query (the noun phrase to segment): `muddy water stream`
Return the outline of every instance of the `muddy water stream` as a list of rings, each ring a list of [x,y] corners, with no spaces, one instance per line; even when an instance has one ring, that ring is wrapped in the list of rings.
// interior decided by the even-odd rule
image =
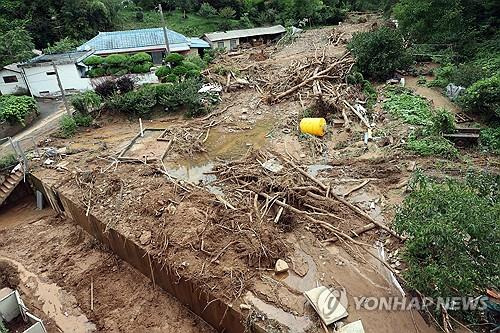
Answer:
[[[268,135],[273,128],[274,120],[267,119],[258,122],[250,129],[237,132],[221,132],[216,128],[212,129],[205,144],[207,152],[194,157],[190,159],[185,159],[177,161],[171,161],[165,162],[169,174],[179,179],[193,183],[207,185],[216,180],[216,176],[210,173],[215,165],[215,161],[219,159],[228,160],[236,159],[242,157],[250,148],[257,149],[262,147],[266,144]],[[216,194],[220,194],[220,190],[214,186],[207,186],[207,188]]]
[[[42,311],[55,322],[57,326],[62,332],[69,333],[84,333],[93,332],[97,329],[94,324],[88,320],[86,316],[80,312],[76,305],[76,299],[66,293],[58,286],[54,283],[48,283],[44,282],[35,274],[27,270],[22,264],[7,257],[0,256],[0,260],[7,261],[16,267],[20,275],[22,286],[19,287],[24,290],[26,294],[33,294],[42,305]]]

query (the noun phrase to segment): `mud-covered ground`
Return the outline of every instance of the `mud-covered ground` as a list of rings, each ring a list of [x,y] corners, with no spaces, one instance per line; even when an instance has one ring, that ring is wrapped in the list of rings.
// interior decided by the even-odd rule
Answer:
[[[139,132],[139,122],[120,115],[102,114],[95,128],[83,130],[70,139],[50,138],[41,142],[42,148],[56,147],[60,153],[51,164],[42,164],[47,159],[35,160],[33,173],[56,191],[60,191],[93,215],[146,249],[156,260],[163,261],[182,276],[203,283],[214,295],[234,305],[250,305],[251,310],[242,312],[249,321],[285,331],[323,331],[317,316],[305,301],[303,292],[320,284],[345,288],[348,296],[399,296],[387,269],[353,242],[327,241],[337,234],[312,223],[310,217],[325,220],[341,232],[348,233],[371,222],[338,200],[310,200],[306,192],[325,193],[318,183],[303,175],[284,160],[289,159],[328,187],[325,197],[332,193],[345,199],[380,224],[390,226],[396,206],[402,202],[411,175],[418,168],[437,175],[459,175],[469,167],[500,169],[499,159],[468,149],[461,150],[468,160],[455,161],[414,156],[404,150],[402,139],[407,137],[408,126],[392,118],[378,105],[374,108],[375,130],[380,140],[363,143],[364,127],[353,113],[349,114],[351,127],[343,126],[344,117],[338,110],[330,114],[331,125],[323,138],[306,137],[298,132],[298,122],[305,112],[316,107],[316,98],[305,93],[269,105],[256,86],[222,93],[222,101],[211,115],[196,119],[184,119],[181,114],[158,113],[144,123],[147,128],[168,129],[167,136],[173,140],[171,145],[148,140],[153,147],[132,147],[133,156],[140,160],[147,154],[161,155],[165,145],[170,148],[163,163],[126,163],[116,159],[119,154]],[[29,270],[53,281],[74,296],[75,317],[80,313],[102,331],[207,331],[206,326],[160,290],[152,290],[151,283],[124,263],[100,248],[98,244],[69,223],[50,217],[31,223],[8,222],[8,231],[2,231],[0,254],[23,264]],[[346,23],[335,29],[340,42],[330,43],[333,27],[309,30],[285,47],[263,47],[264,61],[251,60],[254,50],[245,50],[241,56],[221,58],[217,64],[236,69],[248,78],[271,80],[295,61],[324,53],[337,57],[345,52],[345,41],[356,31],[369,30],[375,22]],[[434,328],[418,313],[405,311],[370,311],[357,308],[349,301],[347,323],[362,318],[366,332],[433,332]],[[378,240],[390,253],[401,247],[401,241],[380,228],[373,228],[356,239],[372,246]],[[435,106],[449,106],[450,102],[435,90],[417,86],[413,78],[408,77],[408,85],[432,101]],[[279,207],[273,204],[276,197],[308,213],[286,212],[278,219]],[[274,275],[273,266],[277,259],[287,260],[291,270],[285,275]],[[274,155],[284,169],[270,172],[263,164]],[[94,312],[90,311],[89,298],[91,280],[95,297]],[[396,273],[403,268],[399,262],[389,262]],[[14,249],[32,239],[23,252]],[[122,320],[121,311],[134,317]],[[267,200],[260,192],[273,194]],[[268,155],[258,155],[259,148]]]
[[[17,277],[8,286],[19,290],[25,303],[34,314],[41,317],[48,332],[89,332],[95,330],[99,332],[214,332],[209,326],[192,314],[176,300],[158,287],[154,288],[151,282],[126,263],[102,247],[99,243],[70,221],[56,217],[52,209],[36,210],[34,200],[30,198],[18,205],[0,213],[0,274]],[[91,284],[93,291],[93,309],[91,309]]]

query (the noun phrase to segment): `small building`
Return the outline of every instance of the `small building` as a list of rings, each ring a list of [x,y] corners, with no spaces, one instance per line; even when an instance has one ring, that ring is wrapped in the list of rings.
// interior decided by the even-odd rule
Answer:
[[[28,88],[34,96],[39,97],[56,96],[61,94],[53,64],[56,66],[61,82],[63,88],[67,94],[93,89],[89,78],[84,77],[87,67],[81,62],[92,53],[87,51],[83,52],[72,52],[60,54],[40,55],[18,66],[24,71],[24,74]]]
[[[25,94],[29,94],[28,88],[21,68],[18,67],[19,63],[15,63],[10,65],[7,65],[0,69],[0,95],[18,94],[20,95]]]
[[[276,25],[276,26],[247,29],[234,30],[222,32],[207,33],[203,37],[210,45],[213,48],[224,48],[228,50],[232,50],[238,47],[238,45],[245,43],[250,43],[253,45],[260,41],[265,42],[279,38],[287,31],[282,25]]]
[[[144,29],[108,32],[99,32],[99,34],[87,42],[81,45],[77,50],[82,51],[93,51],[95,55],[106,56],[112,54],[132,54],[140,52],[147,52],[152,56],[154,64],[161,64],[165,54],[165,43],[164,32],[162,28],[152,28],[150,29]],[[189,38],[177,32],[167,29],[167,34],[169,41],[169,47],[171,52],[175,52],[183,54],[194,53],[198,53],[201,49],[210,48],[210,45],[205,41],[199,38]]]

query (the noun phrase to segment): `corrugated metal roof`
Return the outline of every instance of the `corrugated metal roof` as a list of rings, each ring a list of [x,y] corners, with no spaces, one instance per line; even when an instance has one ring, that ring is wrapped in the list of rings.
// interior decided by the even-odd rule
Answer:
[[[7,65],[6,65],[2,68],[10,71],[11,71],[20,73],[21,71],[19,67],[17,66],[21,63],[15,63]]]
[[[264,35],[277,34],[286,32],[286,29],[281,25],[276,25],[276,26],[256,28],[248,29],[234,30],[223,32],[219,32],[209,33],[204,35],[208,40],[213,42],[216,41],[248,37]]]
[[[57,64],[74,63],[81,61],[81,59],[87,56],[91,52],[87,51],[78,51],[74,52],[71,52],[55,54],[45,54],[32,58],[19,66],[25,67],[29,67],[31,65],[46,63],[51,63],[53,62]]]
[[[162,28],[152,28],[148,29],[144,29],[120,31],[108,32],[100,32],[97,36],[80,46],[77,50],[93,50],[97,52],[114,50],[142,48],[147,47],[165,45],[165,40]],[[171,30],[167,29],[169,44],[173,46],[177,49],[189,49],[189,39],[181,34]],[[207,45],[201,47],[209,47],[208,43]]]
[[[206,41],[199,38],[188,38],[189,42],[189,45],[193,48],[209,48],[210,46]]]

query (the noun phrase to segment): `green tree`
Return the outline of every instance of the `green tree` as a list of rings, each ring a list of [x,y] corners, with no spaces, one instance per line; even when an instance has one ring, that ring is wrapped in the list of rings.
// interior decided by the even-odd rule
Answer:
[[[411,59],[404,45],[403,39],[399,31],[385,27],[383,27],[372,32],[355,33],[348,47],[356,59],[356,68],[367,78],[382,80],[391,76],[396,69],[403,69],[411,64]]]
[[[219,16],[224,19],[229,19],[233,18],[236,14],[236,12],[233,8],[229,7],[225,7],[220,10],[219,11]]]
[[[32,51],[35,47],[32,41],[31,35],[26,30],[21,28],[17,28],[0,34],[0,66],[4,66],[15,62],[24,61],[29,59],[33,57],[34,55]]]
[[[42,51],[46,54],[50,54],[63,53],[71,51],[74,51],[79,45],[83,43],[84,42],[76,40],[68,37],[66,37],[55,43],[52,46],[49,42],[49,45]]]

